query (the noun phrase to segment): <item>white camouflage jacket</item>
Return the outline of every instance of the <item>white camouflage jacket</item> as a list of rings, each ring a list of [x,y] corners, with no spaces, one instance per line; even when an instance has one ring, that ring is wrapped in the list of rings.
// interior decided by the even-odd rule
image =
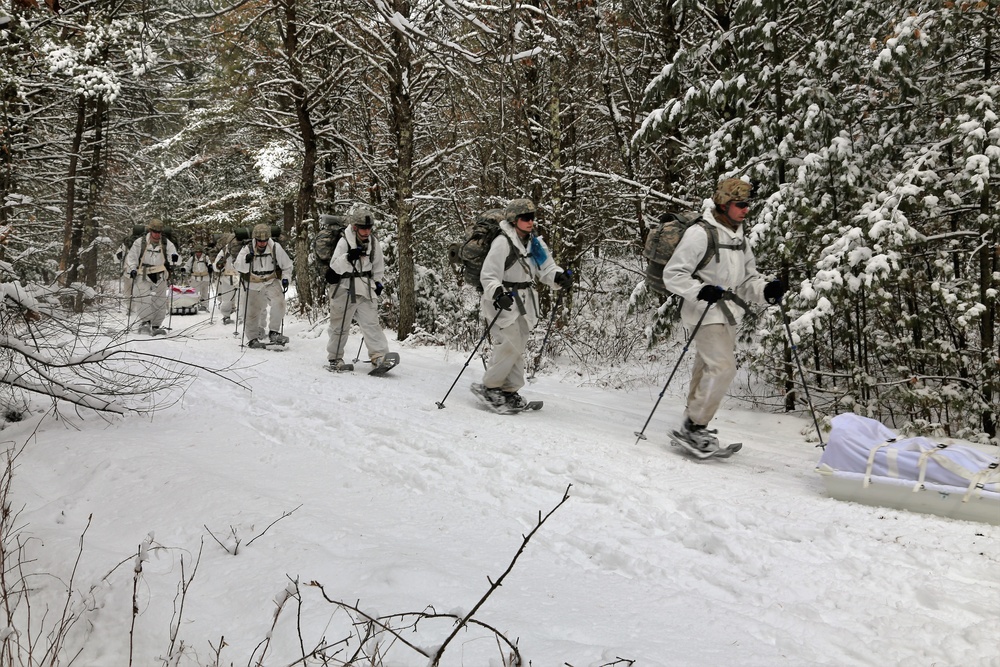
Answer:
[[[257,253],[253,241],[242,248],[234,263],[234,268],[240,273],[248,276],[250,290],[261,291],[275,280],[281,278],[291,278],[293,267],[292,261],[281,245],[272,239],[270,239],[263,253]]]
[[[493,305],[494,295],[497,288],[503,286],[505,292],[515,290],[517,295],[513,307],[499,316],[494,326],[501,329],[513,324],[519,316],[524,316],[530,329],[538,323],[539,311],[535,281],[541,282],[551,287],[556,287],[554,276],[562,270],[554,261],[550,250],[541,238],[533,236],[522,242],[510,222],[502,221],[500,225],[501,233],[492,242],[481,271],[480,281],[484,291],[481,300],[482,313],[487,321],[492,321],[497,312]],[[504,269],[512,245],[518,258],[510,268]],[[540,265],[531,253],[532,239],[541,251],[536,250],[536,255],[545,255]],[[513,285],[523,285],[515,289]]]
[[[336,246],[330,261],[330,268],[341,276],[341,280],[335,287],[337,294],[342,290],[349,289],[352,275],[354,279],[354,286],[355,294],[373,300],[375,299],[375,283],[383,282],[385,270],[385,263],[381,245],[374,233],[370,234],[367,252],[352,264],[347,257],[348,250],[357,247],[357,238],[352,226],[348,226]]]
[[[709,233],[699,224],[693,224],[686,230],[663,271],[663,281],[666,289],[684,298],[680,317],[685,326],[692,327],[697,324],[708,304],[697,300],[698,293],[704,285],[715,285],[731,291],[746,302],[764,304],[763,289],[766,282],[757,271],[753,251],[745,241],[742,224],[736,232],[716,221],[711,211],[706,211],[702,218],[716,228],[720,246],[744,241],[744,247],[742,251],[720,247],[706,266],[695,274],[698,265],[705,255],[709,242]],[[737,326],[744,315],[744,309],[732,301],[723,300],[710,307],[702,324],[715,324],[730,323],[726,311],[730,311]]]

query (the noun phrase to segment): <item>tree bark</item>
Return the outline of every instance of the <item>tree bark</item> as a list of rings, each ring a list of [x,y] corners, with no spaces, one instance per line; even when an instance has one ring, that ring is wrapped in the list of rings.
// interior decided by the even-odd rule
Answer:
[[[299,134],[303,149],[303,155],[295,211],[295,226],[297,230],[294,257],[296,281],[300,313],[309,310],[316,301],[312,291],[315,281],[311,280],[308,264],[309,256],[309,218],[313,219],[313,232],[317,232],[315,216],[315,174],[317,163],[317,138],[309,109],[310,95],[303,83],[303,74],[299,52],[299,27],[297,21],[297,0],[275,3],[284,9],[283,44],[286,62],[290,75],[288,94],[293,101]]]
[[[404,340],[413,333],[416,313],[414,242],[412,212],[414,136],[414,118],[409,87],[411,80],[412,55],[407,39],[397,31],[393,31],[393,42],[395,54],[389,65],[392,121],[396,152],[395,187],[395,209],[397,228],[397,258],[399,309],[397,329],[398,340]],[[408,0],[394,0],[393,9],[406,19],[410,17],[411,7]]]
[[[67,178],[67,193],[66,197],[63,248],[59,265],[62,285],[70,285],[77,280],[78,271],[81,228],[74,220],[75,213],[76,183],[81,146],[85,128],[86,110],[86,99],[82,95],[78,96],[77,118],[72,141]]]

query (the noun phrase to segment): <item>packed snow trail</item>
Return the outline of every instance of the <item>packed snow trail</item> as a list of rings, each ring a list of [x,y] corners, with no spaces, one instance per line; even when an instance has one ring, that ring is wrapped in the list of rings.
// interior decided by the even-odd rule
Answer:
[[[163,549],[147,564],[135,642],[140,664],[152,664],[164,650],[182,557],[191,558],[204,543],[204,554],[185,608],[184,641],[207,660],[210,644],[225,636],[224,661],[245,662],[270,627],[274,596],[292,578],[323,583],[328,592],[384,614],[425,609],[469,610],[509,562],[540,515],[554,507],[570,484],[570,497],[529,544],[506,582],[477,615],[518,642],[524,658],[536,665],[601,665],[622,657],[643,665],[999,665],[994,642],[1000,634],[999,530],[995,527],[846,503],[826,498],[814,469],[820,453],[806,438],[811,420],[724,407],[713,424],[723,440],[742,440],[744,450],[727,460],[695,461],[669,445],[666,433],[680,421],[684,383],[676,379],[638,445],[633,433],[646,420],[660,387],[624,392],[574,385],[546,374],[521,390],[528,400],[545,400],[544,412],[502,416],[485,411],[467,388],[481,377],[481,367],[471,363],[442,410],[436,405],[460,370],[469,352],[390,344],[404,362],[386,377],[325,371],[325,328],[287,323],[288,351],[280,355],[244,349],[218,321],[185,339],[181,326],[203,320],[175,316],[171,338],[141,343],[147,348],[213,367],[238,362],[251,393],[204,373],[190,386],[181,404],[149,419],[131,418],[108,425],[94,416],[75,423],[79,433],[50,422],[25,454],[16,477],[30,530],[43,540],[41,571],[58,572],[73,559],[87,515],[94,514],[77,580],[82,589],[96,581],[92,636],[78,665],[122,664],[127,648],[131,585],[130,566],[108,573],[152,531]],[[444,664],[476,664],[489,642],[469,637]],[[295,628],[280,624],[271,650],[288,663],[296,657]],[[306,636],[319,637],[333,612],[319,605],[303,616]]]

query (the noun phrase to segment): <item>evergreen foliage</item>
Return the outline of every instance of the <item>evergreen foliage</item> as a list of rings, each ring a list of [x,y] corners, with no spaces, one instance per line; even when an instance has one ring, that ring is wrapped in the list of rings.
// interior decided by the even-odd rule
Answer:
[[[705,3],[698,0],[456,3],[419,0],[278,0],[250,3],[127,1],[117,3],[61,2],[59,12],[18,2],[0,37],[0,195],[0,225],[9,230],[3,256],[21,276],[76,295],[118,276],[105,258],[131,226],[156,215],[193,241],[261,221],[284,224],[297,264],[301,313],[321,317],[325,303],[305,268],[318,216],[347,199],[376,209],[390,266],[385,315],[402,336],[438,343],[478,339],[474,308],[448,265],[446,250],[477,213],[527,195],[540,207],[539,227],[561,265],[576,269],[579,288],[563,306],[554,348],[586,358],[622,361],[650,355],[674,332],[673,305],[641,291],[641,250],[649,224],[666,210],[697,207],[721,177],[744,174],[758,184],[749,224],[760,270],[791,285],[785,304],[814,399],[825,415],[852,410],[917,430],[996,438],[1000,389],[997,319],[1000,161],[998,11],[995,3],[883,2],[772,0]],[[753,370],[773,390],[766,403],[799,410],[801,390],[779,315],[769,310],[749,317],[743,338]],[[650,350],[637,350],[630,326]]]

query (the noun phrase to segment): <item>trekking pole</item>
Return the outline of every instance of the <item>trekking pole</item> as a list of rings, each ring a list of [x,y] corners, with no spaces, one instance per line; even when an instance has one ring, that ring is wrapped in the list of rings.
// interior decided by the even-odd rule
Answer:
[[[675,365],[657,399],[641,431],[634,433],[637,437],[636,444],[641,440],[647,439],[644,433],[664,395],[683,358],[700,327],[708,311],[712,304],[710,302],[706,306],[680,354]]]
[[[818,447],[825,449],[825,445],[815,411],[812,403],[807,384],[796,346],[793,340],[788,317],[782,302],[779,300],[778,304],[790,347],[794,356],[802,383],[804,391],[810,411],[819,439]]]
[[[214,315],[216,304],[219,299],[219,290],[221,286],[221,275],[219,279],[214,280],[215,284],[215,296],[212,300],[212,308],[210,312],[210,317],[209,324],[214,324]],[[212,287],[212,281],[210,281],[210,287],[209,294],[211,299]]]
[[[234,330],[233,335],[236,336],[239,334],[239,327],[240,323],[239,316],[241,300],[241,289],[242,280],[237,279],[237,284],[231,285],[236,294],[236,304],[234,312]]]
[[[168,278],[171,278],[167,285],[167,290],[169,291],[168,308],[168,324],[167,329],[172,330],[173,301],[173,294],[174,292],[172,283],[172,279],[168,272]]]
[[[244,310],[243,329],[240,338],[240,344],[241,350],[244,346],[244,341],[246,336],[248,308],[249,302],[249,279],[246,282],[245,290],[247,294],[247,297],[244,301]],[[243,286],[243,282],[241,278],[241,287]]]
[[[436,403],[439,409],[443,409],[445,407],[444,403],[465,370],[468,366],[476,352],[488,336],[493,326],[497,320],[504,311],[498,308],[497,313],[487,326],[486,330],[478,342],[456,378],[455,379],[442,400]]]
[[[126,330],[127,332],[131,325],[130,321],[134,290],[135,278],[130,277],[130,288],[127,308],[126,319]]]
[[[359,344],[359,348],[357,353],[354,359],[353,358],[353,363],[357,363],[360,359],[361,350],[363,345],[364,345],[364,339],[362,336],[362,340]]]
[[[565,291],[560,289],[547,326],[545,335],[538,352],[534,359],[534,366],[531,374],[528,379],[533,380],[540,365],[541,358],[550,335],[552,326],[558,312],[559,312]]]

